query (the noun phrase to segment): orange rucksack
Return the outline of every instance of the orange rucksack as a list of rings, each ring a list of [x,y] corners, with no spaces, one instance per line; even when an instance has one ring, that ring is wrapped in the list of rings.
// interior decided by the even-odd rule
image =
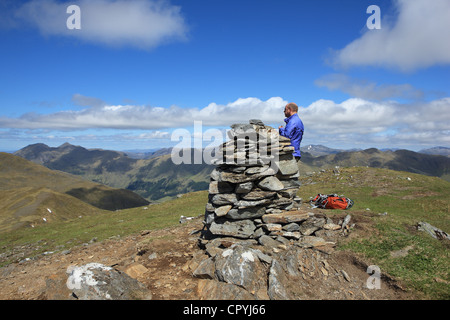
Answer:
[[[343,196],[339,196],[336,194],[322,195],[324,194],[319,194],[310,202],[313,202],[313,207],[316,207],[326,209],[339,209],[344,210],[349,209],[353,206],[354,202],[350,199]]]

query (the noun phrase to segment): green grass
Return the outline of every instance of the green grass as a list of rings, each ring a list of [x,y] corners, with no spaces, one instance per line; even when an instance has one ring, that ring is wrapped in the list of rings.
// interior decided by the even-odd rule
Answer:
[[[18,246],[29,244],[35,244],[38,250],[34,250],[30,257],[40,254],[46,251],[63,250],[88,242],[95,237],[99,241],[116,236],[125,236],[137,233],[143,230],[155,230],[177,225],[181,215],[188,216],[197,216],[203,214],[208,195],[206,191],[189,193],[173,201],[148,206],[146,210],[142,207],[117,211],[74,219],[70,221],[49,223],[33,228],[20,229],[13,232],[5,232],[0,235],[0,254]],[[4,261],[2,265],[8,264],[13,261]]]
[[[449,255],[450,241],[439,241],[424,232],[417,231],[416,225],[423,220],[444,231],[449,232],[450,228],[450,183],[442,179],[409,173],[370,168],[346,168],[341,170],[340,174],[336,175],[330,170],[313,177],[315,184],[307,184],[307,178],[303,178],[305,185],[301,187],[299,194],[305,200],[318,193],[335,193],[342,194],[354,200],[355,204],[348,212],[353,215],[364,214],[370,214],[374,231],[363,236],[363,237],[342,242],[340,249],[353,251],[361,255],[372,263],[378,265],[382,271],[393,276],[401,281],[408,287],[418,292],[420,297],[428,299],[450,299]],[[395,257],[391,253],[405,248],[409,249],[404,257]],[[386,211],[388,215],[378,215]]]

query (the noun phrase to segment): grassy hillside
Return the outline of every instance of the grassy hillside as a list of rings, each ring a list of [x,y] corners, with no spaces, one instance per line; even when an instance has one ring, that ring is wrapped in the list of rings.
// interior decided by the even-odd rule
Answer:
[[[120,237],[138,233],[144,230],[150,230],[159,229],[179,224],[180,215],[191,216],[203,215],[208,196],[207,191],[201,191],[188,194],[180,198],[162,203],[138,208],[126,209],[113,212],[104,211],[100,214],[76,218],[66,221],[57,221],[51,224],[43,224],[34,228],[20,229],[15,231],[5,232],[0,231],[0,266],[13,262],[17,262],[24,258],[23,254],[6,256],[16,251],[27,250],[25,257],[32,257],[50,251],[61,251],[88,242],[94,238],[99,241],[113,237]],[[7,257],[2,259],[2,254]]]
[[[103,210],[113,210],[141,206],[148,204],[146,200],[128,190],[119,190],[100,185],[66,173],[51,170],[16,156],[0,152],[0,230],[6,230],[45,223],[70,219],[76,217],[102,213]]]
[[[450,241],[440,241],[423,232],[417,230],[417,223],[424,221],[448,233],[450,232],[450,183],[439,178],[403,172],[372,168],[341,168],[338,174],[330,170],[301,179],[303,184],[298,195],[307,201],[318,193],[335,193],[342,194],[354,200],[355,204],[348,212],[355,217],[369,217],[368,225],[364,226],[356,224],[356,228],[361,232],[358,238],[350,237],[342,244],[341,249],[347,249],[356,252],[372,263],[379,266],[381,270],[401,280],[407,285],[419,291],[427,298],[450,299],[450,276],[448,269]],[[339,214],[339,211],[327,211],[329,215]]]
[[[400,172],[384,169],[360,167],[351,168],[341,168],[339,172],[329,169],[301,179],[302,185],[298,193],[303,199],[305,208],[309,208],[308,199],[319,193],[335,193],[342,194],[354,200],[354,207],[347,211],[339,211],[321,210],[328,216],[337,218],[350,214],[356,225],[348,237],[342,239],[337,249],[354,251],[370,264],[379,266],[382,273],[389,274],[402,282],[406,288],[416,290],[420,297],[428,299],[450,299],[450,276],[448,272],[449,250],[450,246],[449,241],[439,241],[424,232],[418,231],[416,227],[418,222],[427,222],[447,232],[450,232],[450,183],[438,178],[404,172]],[[68,223],[63,221],[30,229],[2,233],[0,237],[0,254],[29,248],[26,257],[37,255],[45,251],[65,250],[95,238],[99,241],[107,238],[135,234],[147,229],[158,229],[179,224],[180,215],[191,216],[203,215],[208,196],[206,190],[187,194],[177,199],[144,207],[125,210],[73,219]],[[0,265],[24,258],[22,254],[19,258],[12,256],[0,260]]]
[[[51,190],[47,188],[17,188],[19,189],[3,190],[0,194],[0,231],[11,230],[15,230],[22,227],[31,226],[35,226],[46,223],[52,223],[56,221],[66,221],[81,216],[100,214],[103,210],[99,209],[68,195]]]

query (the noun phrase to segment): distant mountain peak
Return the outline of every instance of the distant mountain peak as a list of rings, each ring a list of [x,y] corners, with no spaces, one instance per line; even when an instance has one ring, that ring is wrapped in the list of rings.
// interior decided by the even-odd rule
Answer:
[[[301,147],[301,151],[310,153],[313,156],[320,156],[325,155],[334,154],[344,151],[340,149],[335,149],[329,148],[325,146],[321,145],[316,145],[310,144],[310,145],[303,147]]]
[[[434,147],[425,149],[419,151],[419,153],[435,155],[440,155],[450,157],[450,148],[441,146],[436,146],[438,147]]]
[[[58,148],[62,148],[73,147],[75,146],[67,142],[65,142],[65,143],[59,146]]]

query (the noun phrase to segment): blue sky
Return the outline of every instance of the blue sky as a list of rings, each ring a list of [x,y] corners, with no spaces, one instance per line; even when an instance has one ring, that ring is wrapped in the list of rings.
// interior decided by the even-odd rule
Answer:
[[[17,1],[5,0],[0,5],[0,150],[13,151],[32,143],[45,143],[54,147],[66,142],[86,147],[121,150],[162,148],[177,145],[172,136],[174,130],[187,129],[193,133],[194,121],[201,121],[203,130],[214,129],[224,130],[234,123],[242,123],[256,117],[275,127],[283,124],[285,103],[296,102],[300,107],[299,114],[305,126],[303,145],[320,144],[336,148],[405,148],[413,150],[436,146],[450,147],[450,22],[450,2],[446,0],[425,1],[421,0],[345,0],[287,1],[155,0],[76,0],[72,1],[42,0]],[[365,22],[373,15],[365,11],[371,4],[380,7],[381,29],[369,30]],[[65,9],[75,3],[80,9],[80,29],[68,30],[66,22],[71,16]]]

